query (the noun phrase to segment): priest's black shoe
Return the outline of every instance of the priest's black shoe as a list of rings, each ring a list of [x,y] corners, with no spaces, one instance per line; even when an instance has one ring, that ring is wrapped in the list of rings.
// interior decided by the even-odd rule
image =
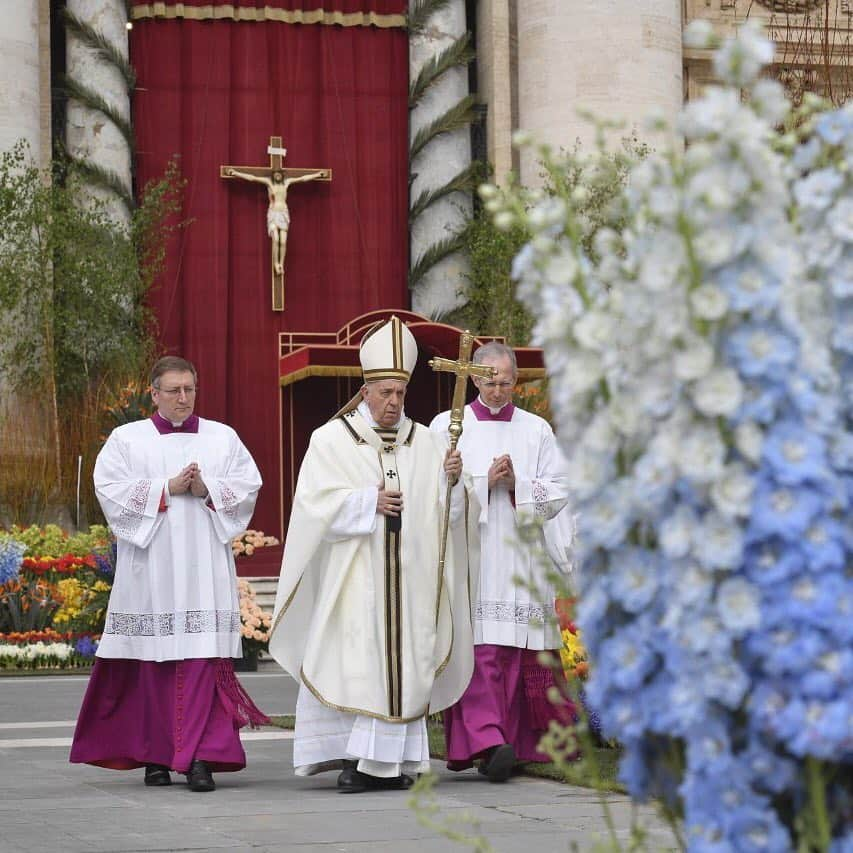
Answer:
[[[153,764],[155,765],[146,765],[145,770],[145,785],[150,786],[167,786],[171,784],[170,770],[167,766]]]
[[[507,781],[512,773],[516,758],[512,744],[502,744],[491,749],[488,756],[481,765],[479,769],[492,783],[502,783]]]
[[[198,760],[193,760],[186,776],[190,790],[196,792],[207,792],[215,790],[215,783],[208,765],[204,761]]]

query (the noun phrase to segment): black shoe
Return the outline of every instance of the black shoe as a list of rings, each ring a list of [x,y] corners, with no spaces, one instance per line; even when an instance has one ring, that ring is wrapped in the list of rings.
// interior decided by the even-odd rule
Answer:
[[[198,760],[193,760],[186,776],[190,790],[194,792],[207,792],[215,790],[215,783],[208,765],[204,761]]]
[[[150,786],[166,786],[171,785],[170,768],[162,765],[151,764],[145,766],[145,785]]]
[[[402,774],[396,777],[386,778],[370,777],[374,787],[380,790],[405,790],[409,788],[414,784],[414,780],[406,774]]]
[[[340,793],[350,794],[353,793],[362,793],[368,789],[368,776],[359,772],[356,768],[356,764],[354,761],[352,764],[346,763],[337,780],[337,786]]]
[[[495,783],[502,783],[507,781],[512,773],[513,768],[516,759],[513,747],[509,744],[503,744],[492,749],[487,759],[480,767],[480,772],[485,774],[490,782]]]
[[[414,781],[411,777],[405,774],[389,778],[372,776],[360,772],[353,767],[345,767],[337,779],[337,786],[340,793],[361,793],[366,791],[399,790],[405,790],[412,786]]]

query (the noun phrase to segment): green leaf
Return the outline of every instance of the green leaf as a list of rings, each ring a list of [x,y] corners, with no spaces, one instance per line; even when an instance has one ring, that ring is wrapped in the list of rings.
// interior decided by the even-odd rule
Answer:
[[[410,36],[422,34],[425,30],[428,22],[431,17],[438,12],[450,6],[451,0],[416,0],[412,4],[407,19],[407,23]]]
[[[414,222],[426,209],[439,200],[455,192],[471,192],[482,170],[480,163],[472,163],[443,185],[438,187],[422,190],[411,205],[409,215],[409,223]]]
[[[69,98],[76,100],[84,106],[100,112],[114,124],[125,140],[132,154],[135,150],[135,141],[134,134],[130,120],[126,118],[97,92],[78,80],[66,75],[61,86]]]
[[[447,257],[459,251],[463,246],[462,236],[458,235],[452,235],[429,246],[419,257],[415,263],[411,266],[408,283],[410,289],[414,289],[419,283],[428,270]]]
[[[476,53],[471,44],[470,33],[466,33],[457,39],[446,49],[427,60],[419,71],[416,78],[410,83],[409,94],[409,108],[416,106],[425,92],[449,70],[456,67],[466,66],[476,58]]]
[[[79,18],[66,8],[63,12],[63,18],[67,32],[74,36],[87,46],[97,53],[107,62],[115,67],[124,78],[128,93],[132,92],[136,84],[136,75],[132,66],[115,45],[108,40],[104,34]]]
[[[413,162],[416,158],[431,141],[441,135],[464,128],[479,118],[479,111],[477,107],[477,101],[475,95],[468,95],[419,130],[415,135],[410,147],[410,162]]]

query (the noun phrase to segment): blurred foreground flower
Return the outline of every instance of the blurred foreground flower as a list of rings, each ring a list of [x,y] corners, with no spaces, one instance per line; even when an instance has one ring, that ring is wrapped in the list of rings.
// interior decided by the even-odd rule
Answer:
[[[632,167],[628,187],[614,207],[614,227],[604,224],[589,244],[577,191],[559,193],[577,163],[539,149],[557,198],[527,195],[519,190],[481,189],[495,217],[521,222],[533,235],[513,264],[519,294],[538,318],[533,341],[545,348],[555,428],[568,458],[580,528],[578,621],[592,664],[585,697],[601,716],[603,734],[623,743],[622,778],[635,798],[659,797],[685,821],[690,850],[853,850],[853,532],[850,522],[853,482],[853,105],[824,114],[812,99],[794,115],[778,83],[757,78],[774,47],[750,21],[716,53],[715,71],[725,83],[685,106],[679,126],[689,145],[650,155]],[[584,160],[591,187],[609,162],[602,150]],[[774,128],[781,124],[799,128],[793,145]],[[693,27],[693,40],[708,38],[708,28]]]

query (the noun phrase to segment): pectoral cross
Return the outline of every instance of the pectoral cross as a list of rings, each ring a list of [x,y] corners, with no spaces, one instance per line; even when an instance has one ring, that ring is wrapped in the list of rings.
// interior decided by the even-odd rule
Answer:
[[[267,214],[267,230],[272,242],[272,311],[284,311],[284,266],[287,237],[290,221],[290,213],[287,204],[287,191],[292,184],[313,181],[332,181],[332,170],[323,168],[284,168],[283,159],[287,152],[282,146],[282,137],[272,136],[267,150],[270,156],[270,167],[256,166],[220,166],[220,177],[227,179],[241,179],[266,185],[269,199],[269,206]]]

